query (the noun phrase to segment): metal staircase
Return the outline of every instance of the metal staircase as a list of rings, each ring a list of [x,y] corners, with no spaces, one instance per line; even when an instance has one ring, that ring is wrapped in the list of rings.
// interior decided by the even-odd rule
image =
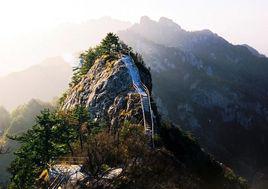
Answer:
[[[140,95],[142,107],[144,121],[145,133],[148,136],[150,144],[151,147],[154,148],[154,122],[153,115],[154,115],[151,107],[150,94],[146,86],[144,84],[143,87],[145,90],[147,95],[145,96]]]
[[[139,77],[139,81],[137,84],[137,78],[135,83],[134,81],[133,81],[133,85],[135,89],[136,92],[140,95],[140,99],[142,108],[144,125],[144,131],[147,136],[149,141],[149,145],[153,148],[155,147],[154,142],[154,115],[151,107],[150,94],[150,93],[146,86],[141,82],[140,78]],[[137,69],[136,65],[134,63],[133,59],[129,56],[131,61],[131,64],[136,66],[135,67],[136,70]],[[134,69],[133,67],[128,66],[128,69]],[[133,80],[133,78],[131,79]]]

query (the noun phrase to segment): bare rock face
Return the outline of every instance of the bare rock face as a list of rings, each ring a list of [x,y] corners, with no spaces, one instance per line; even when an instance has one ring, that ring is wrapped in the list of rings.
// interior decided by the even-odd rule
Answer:
[[[73,108],[77,105],[85,105],[88,109],[93,119],[101,121],[104,121],[112,126],[117,127],[121,123],[125,121],[129,121],[134,124],[142,123],[142,113],[139,94],[136,93],[133,87],[132,80],[124,63],[118,58],[114,60],[110,60],[109,57],[102,56],[104,57],[96,60],[94,64],[84,78],[75,86],[70,89],[66,99],[62,108],[67,109]],[[142,72],[147,69],[144,67],[138,71],[140,71],[140,75],[143,82],[150,90],[151,88],[151,79],[150,74]]]

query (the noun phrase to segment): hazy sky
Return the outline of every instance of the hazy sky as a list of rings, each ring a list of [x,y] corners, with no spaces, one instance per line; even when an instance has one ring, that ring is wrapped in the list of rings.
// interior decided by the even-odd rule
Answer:
[[[11,71],[15,70],[19,67],[14,63],[7,65],[1,59],[1,50],[6,43],[16,45],[17,36],[20,36],[25,33],[42,31],[47,30],[63,22],[80,22],[95,18],[99,18],[105,16],[110,16],[117,19],[134,22],[138,22],[141,16],[146,15],[153,19],[157,19],[162,16],[169,17],[186,29],[191,30],[209,29],[225,38],[235,44],[247,43],[268,56],[268,0],[130,0],[37,0],[0,0],[0,69],[2,74]]]

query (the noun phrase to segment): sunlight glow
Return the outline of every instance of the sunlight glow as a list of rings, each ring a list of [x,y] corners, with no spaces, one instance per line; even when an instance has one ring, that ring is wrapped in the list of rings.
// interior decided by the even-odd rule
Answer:
[[[34,35],[38,35],[42,36],[46,32],[63,23],[83,23],[90,19],[94,19],[106,16],[125,21],[138,22],[141,16],[146,15],[156,20],[163,16],[171,18],[187,30],[194,30],[209,29],[235,44],[239,44],[246,43],[256,48],[262,53],[268,54],[268,27],[267,23],[268,19],[268,0],[221,0],[217,1],[213,0],[139,0],[132,1],[126,0],[29,0],[0,0],[0,38],[1,42],[0,47],[0,75],[11,71],[18,70],[38,60],[35,55],[22,65],[19,61],[11,56],[14,52],[14,46],[18,45],[19,41],[27,36]],[[26,51],[31,51],[33,46],[32,41],[22,45],[23,48],[30,48]],[[8,66],[4,65],[6,61],[11,62]],[[22,50],[21,56],[26,56]]]

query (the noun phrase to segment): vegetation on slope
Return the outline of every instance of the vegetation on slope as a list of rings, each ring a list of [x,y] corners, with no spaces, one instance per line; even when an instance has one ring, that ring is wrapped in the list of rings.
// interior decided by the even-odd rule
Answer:
[[[106,37],[101,41],[100,45],[99,45],[95,47],[91,47],[87,50],[84,52],[80,54],[80,65],[74,68],[74,70],[72,80],[70,84],[71,87],[75,85],[80,82],[82,78],[86,75],[96,60],[102,56],[108,55],[107,56],[110,60],[114,59],[119,56],[118,55],[119,53],[123,53],[130,54],[133,58],[134,60],[137,59],[141,60],[139,61],[134,61],[139,63],[143,64],[143,61],[140,55],[134,53],[131,47],[128,46],[121,41],[117,35],[112,33],[108,33]]]
[[[31,129],[19,136],[10,136],[11,139],[18,141],[21,145],[19,149],[15,152],[16,158],[11,164],[10,171],[12,175],[11,182],[11,188],[33,188],[36,184],[36,180],[43,170],[49,168],[49,164],[60,156],[69,153],[73,154],[73,150],[72,143],[77,140],[80,141],[81,147],[83,146],[84,137],[88,132],[84,135],[83,129],[87,129],[89,126],[86,108],[78,107],[74,110],[69,112],[52,112],[48,110],[44,110],[36,119],[36,123]]]
[[[108,33],[106,37],[101,41],[100,45],[99,45],[94,48],[90,48],[86,51],[80,54],[80,64],[78,67],[74,68],[74,73],[72,79],[71,86],[72,86],[78,83],[84,75],[88,74],[87,73],[94,63],[96,59],[103,55],[107,54],[111,55],[115,52],[122,50],[121,44],[119,42],[119,37],[112,33]]]
[[[201,150],[196,141],[187,134],[174,127],[168,126],[162,127],[157,149],[153,150],[149,147],[147,139],[143,133],[143,127],[139,125],[134,125],[127,123],[121,126],[117,132],[109,132],[109,126],[95,122],[89,119],[88,111],[83,107],[78,106],[74,109],[66,112],[57,111],[59,112],[42,111],[41,115],[37,117],[35,126],[24,134],[13,138],[21,143],[21,146],[16,153],[16,158],[12,163],[10,170],[12,176],[10,188],[34,188],[33,186],[43,187],[47,186],[48,182],[38,179],[44,169],[49,169],[51,165],[55,164],[60,157],[86,157],[83,162],[83,171],[86,175],[90,175],[90,179],[78,184],[82,187],[89,188],[176,188],[184,189],[193,188],[231,188],[237,185],[237,188],[245,187],[244,181],[234,175],[229,168],[222,169],[217,162],[213,160]],[[104,182],[103,175],[114,168],[120,168],[124,171],[116,177],[108,182]]]
[[[25,104],[18,107],[13,111],[10,113],[6,111],[2,111],[0,115],[0,124],[5,125],[5,129],[1,130],[3,131],[0,138],[4,152],[7,151],[7,153],[2,154],[0,157],[0,173],[1,171],[0,178],[0,183],[4,183],[8,182],[10,175],[7,170],[7,169],[11,162],[14,158],[14,154],[13,154],[19,146],[19,144],[15,141],[7,140],[6,134],[7,135],[11,135],[20,134],[27,131],[29,129],[35,124],[35,117],[41,113],[39,112],[45,108],[53,109],[53,106],[49,103],[45,103],[39,100],[33,99],[32,100]]]

